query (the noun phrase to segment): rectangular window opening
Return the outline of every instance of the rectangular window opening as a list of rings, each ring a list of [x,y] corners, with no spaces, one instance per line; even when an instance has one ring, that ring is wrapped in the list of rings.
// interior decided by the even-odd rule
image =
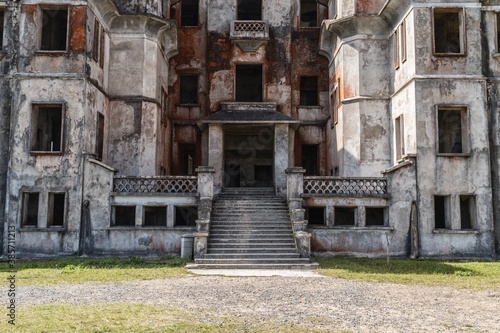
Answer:
[[[405,153],[404,142],[404,129],[403,116],[401,115],[395,119],[395,139],[396,161],[400,161]]]
[[[450,223],[449,200],[449,196],[434,196],[434,207],[435,225],[435,229],[449,229]]]
[[[48,201],[49,206],[48,213],[49,213],[48,217],[47,226],[64,226],[65,200],[65,193],[49,193],[49,203]]]
[[[407,59],[407,52],[406,33],[406,20],[403,20],[400,26],[400,38],[401,58],[401,62],[405,62]]]
[[[466,142],[464,139],[465,131],[466,127],[462,125],[466,124],[466,110],[463,108],[438,108],[438,152],[445,154],[462,154],[466,150],[464,149]]]
[[[103,114],[99,112],[97,114],[96,135],[96,157],[98,160],[102,160],[103,156],[104,144],[104,136],[105,118]]]
[[[58,152],[62,151],[63,105],[35,105],[33,109],[32,120],[32,140],[31,151]]]
[[[38,224],[39,199],[40,196],[39,193],[31,192],[24,192],[23,195],[23,216],[22,227],[36,227]]]
[[[463,48],[462,15],[462,11],[454,9],[434,9],[434,52],[440,54],[459,54],[463,53]]]
[[[468,195],[460,195],[460,210],[461,230],[473,230],[475,227],[475,197]]]
[[[195,175],[195,170],[197,166],[196,163],[196,144],[180,144],[179,147],[180,169],[180,175]]]
[[[145,206],[143,207],[144,213],[144,226],[150,226],[159,227],[166,226],[166,218],[167,210],[166,206]]]
[[[496,47],[497,53],[500,53],[500,13],[496,13],[496,40],[497,44]]]
[[[182,0],[181,5],[181,26],[186,27],[198,26],[199,9],[199,5],[198,0]]]
[[[400,65],[400,47],[399,43],[400,43],[398,30],[397,28],[394,32],[393,39],[394,52],[393,56],[394,66],[395,69],[398,69]]]
[[[235,97],[237,102],[262,102],[263,96],[263,76],[262,65],[258,64],[259,65],[236,65],[236,95]]]
[[[198,75],[180,75],[180,104],[198,104]]]
[[[334,207],[334,225],[337,226],[354,226],[356,223],[356,208],[354,207]]]
[[[3,48],[4,26],[4,21],[5,13],[4,11],[0,9],[0,50],[4,49]]]
[[[309,106],[318,106],[318,76],[300,76],[300,105]]]
[[[318,27],[318,6],[316,1],[314,0],[302,0],[300,4],[300,27]]]
[[[43,17],[42,22],[41,50],[48,51],[66,51],[67,47],[68,16],[68,9],[62,9],[56,10],[48,9],[43,9],[42,12]]]
[[[102,68],[104,68],[105,47],[105,31],[103,27],[101,25],[100,29],[100,33],[99,52],[99,66]]]
[[[302,148],[302,167],[306,170],[305,175],[309,175],[314,176],[319,174],[318,148],[318,145],[303,145]]]
[[[325,207],[307,207],[306,210],[305,214],[305,218],[308,222],[308,225],[312,225],[316,226],[321,225],[326,225],[325,220]]]
[[[385,208],[379,207],[366,207],[366,221],[365,225],[368,226],[383,226],[385,225],[385,221],[384,216]]]
[[[100,35],[99,37],[100,31],[100,24],[98,20],[96,18],[94,21],[94,27],[93,42],[92,49],[93,57],[94,61],[98,62],[99,60],[99,56],[100,52],[99,48],[100,40]]]
[[[237,15],[238,20],[253,20],[258,21],[262,20],[262,4],[261,0],[238,0]]]
[[[122,226],[133,227],[135,226],[136,212],[136,207],[134,206],[115,206],[113,207],[114,211],[114,226]]]
[[[198,211],[196,206],[187,206],[183,207],[177,206],[175,208],[175,226],[196,226],[196,221],[198,218]]]

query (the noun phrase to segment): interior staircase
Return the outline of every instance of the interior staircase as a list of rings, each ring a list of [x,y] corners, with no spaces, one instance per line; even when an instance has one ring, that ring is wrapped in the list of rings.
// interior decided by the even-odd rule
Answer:
[[[317,269],[317,264],[311,262],[309,258],[301,258],[295,243],[286,200],[275,196],[273,188],[227,188],[215,198],[211,218],[207,253],[203,258],[197,259],[187,268],[246,269]]]

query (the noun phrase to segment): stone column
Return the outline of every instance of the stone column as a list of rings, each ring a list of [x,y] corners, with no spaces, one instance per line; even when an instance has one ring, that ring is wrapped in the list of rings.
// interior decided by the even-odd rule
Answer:
[[[285,170],[286,175],[287,187],[287,200],[289,201],[293,199],[302,199],[303,189],[303,182],[305,170],[301,167],[291,167]]]
[[[213,188],[214,193],[217,194],[221,192],[223,186],[224,176],[224,133],[222,124],[209,124],[208,153],[208,165],[214,169]]]
[[[215,171],[213,167],[201,166],[196,169],[196,171],[198,174],[198,192],[200,196],[198,206],[198,219],[196,220],[197,228],[197,232],[207,232],[208,234],[211,215],[212,206],[212,202],[214,194],[214,175]]]
[[[276,194],[280,196],[285,196],[286,192],[287,184],[287,177],[285,173],[288,167],[289,157],[289,124],[275,124],[274,147],[274,179]]]

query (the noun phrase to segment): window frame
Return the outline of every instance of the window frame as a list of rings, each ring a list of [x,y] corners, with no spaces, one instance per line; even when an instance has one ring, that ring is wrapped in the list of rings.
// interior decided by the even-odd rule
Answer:
[[[431,24],[432,54],[437,57],[462,57],[466,56],[466,44],[466,23],[465,8],[461,7],[434,7],[430,10],[432,11],[431,18]],[[435,16],[436,12],[457,13],[459,22],[458,25],[459,30],[460,52],[437,52],[436,47]]]
[[[200,101],[199,98],[200,89],[199,88],[199,82],[200,78],[199,74],[195,73],[181,73],[183,74],[179,74],[179,105],[182,106],[198,106]],[[182,82],[183,78],[187,78],[188,77],[195,77],[196,81],[195,88],[195,94],[196,100],[193,104],[193,102],[189,102],[187,103],[183,102],[183,84]]]
[[[60,54],[64,54],[69,52],[70,37],[71,13],[71,6],[67,5],[67,6],[48,6],[44,6],[40,7],[40,13],[39,26],[40,24],[39,33],[37,53]],[[57,11],[61,11],[65,10],[67,13],[66,29],[66,33],[65,50],[46,50],[42,49],[43,29],[43,16],[45,10]]]
[[[0,52],[4,51],[5,50],[4,46],[4,42],[5,38],[4,39],[5,29],[6,10],[6,8],[4,7],[0,7],[0,13],[1,17],[0,26]]]
[[[237,0],[236,3],[236,20],[241,21],[262,21],[264,12],[263,0],[259,0],[260,2],[260,18],[258,19],[253,19],[249,20],[241,19],[239,15],[241,13],[239,12],[240,2],[242,0]]]
[[[433,230],[452,230],[452,204],[451,199],[452,201],[451,195],[447,194],[434,194],[433,197],[433,211],[434,209],[433,215],[434,221]],[[444,201],[443,200],[444,222],[444,227],[437,228],[436,224],[437,220],[436,201],[436,197],[442,197]]]
[[[64,227],[66,222],[67,204],[68,201],[66,192],[62,191],[53,191],[48,193],[47,220],[47,227],[54,228],[58,228]],[[62,195],[64,196],[63,201],[63,209],[62,224],[54,224],[54,218],[55,214],[54,207],[54,196],[57,195]]]
[[[404,128],[404,115],[402,114],[400,115],[394,119],[394,134],[395,142],[394,146],[395,152],[395,159],[396,163],[404,159],[406,153],[405,150],[405,142],[404,138],[405,134]]]
[[[22,194],[21,217],[21,228],[38,228],[40,220],[39,217],[40,212],[41,192],[39,191],[23,191]],[[36,194],[38,197],[37,208],[37,212],[36,223],[34,224],[27,224],[28,218],[29,196],[32,194]]]
[[[326,206],[309,206],[305,207],[305,220],[307,220],[307,225],[308,227],[317,228],[327,227],[328,222],[327,219],[327,214],[326,212],[327,210]],[[323,217],[322,218],[322,223],[311,223],[311,219],[310,212],[311,209],[316,210],[322,210]]]
[[[399,46],[400,41],[398,28],[394,31],[393,36],[393,57],[394,69],[397,70],[400,68],[400,44]]]
[[[100,161],[102,161],[104,156],[105,138],[106,117],[103,113],[98,111],[96,115],[96,140],[95,151],[96,159]],[[102,125],[102,133],[101,130],[101,123]]]
[[[179,26],[182,28],[195,28],[199,27],[200,23],[200,5],[199,0],[193,0],[193,2],[197,3],[196,18],[196,24],[194,25],[184,25],[183,21],[184,9],[184,5],[186,5],[182,3],[182,1],[177,4],[181,3],[180,4],[180,9]]]
[[[447,105],[442,104],[436,105],[435,112],[435,134],[436,138],[435,142],[436,156],[446,157],[449,156],[461,156],[466,157],[470,156],[470,144],[469,113],[468,106],[464,105]],[[462,153],[456,153],[450,152],[448,153],[440,152],[440,135],[439,118],[439,114],[440,110],[460,110],[461,125]]]
[[[317,1],[309,0],[300,0],[299,2],[299,6],[298,25],[299,29],[316,29],[320,28],[319,15],[319,5]],[[308,2],[317,4],[316,5],[316,25],[314,26],[302,26],[303,18],[302,20],[303,14],[302,10],[303,8],[303,2]]]
[[[199,217],[198,207],[194,205],[175,205],[174,208],[174,212],[173,227],[176,228],[196,228],[196,221]],[[194,224],[189,224],[189,221],[186,220],[187,224],[178,224],[178,213],[183,211],[184,210],[190,210],[192,209],[193,211],[196,210],[196,216],[194,220]]]
[[[265,67],[263,63],[235,63],[234,68],[234,101],[238,102],[247,103],[264,102],[265,98],[265,84],[266,80],[265,73]],[[238,83],[238,77],[239,79],[238,71],[238,67],[251,67],[251,66],[256,67],[260,67],[260,73],[261,71],[260,78],[261,78],[260,83],[260,97],[260,101],[250,101],[240,100],[238,97],[238,91],[240,91]]]
[[[319,77],[314,75],[301,75],[299,78],[300,82],[299,83],[300,88],[299,93],[300,91],[299,102],[299,106],[304,107],[302,106],[309,107],[319,107],[320,105],[319,88]],[[314,104],[306,104],[302,103],[303,99],[303,95],[314,90],[316,94],[316,103]],[[306,89],[303,86],[304,81],[309,79],[315,79],[315,89]]]
[[[406,26],[406,19],[407,18],[403,19],[399,27],[400,31],[400,59],[401,63],[405,63],[407,59],[407,45]]]
[[[33,102],[31,105],[30,135],[29,142],[29,153],[33,155],[38,154],[45,154],[60,155],[64,154],[65,150],[65,124],[66,106],[66,102],[60,101],[56,101],[52,102]],[[38,127],[38,114],[40,108],[52,108],[56,106],[61,106],[61,123],[60,146],[60,150],[55,151],[45,150],[35,150],[34,147],[37,141]]]
[[[365,227],[369,228],[386,227],[388,226],[388,208],[383,206],[365,206]],[[368,224],[368,211],[370,210],[381,210],[382,212],[382,224]]]
[[[333,207],[334,211],[333,214],[334,218],[333,225],[334,228],[350,228],[355,227],[359,225],[358,206],[355,206],[343,205],[341,206],[335,206]],[[338,224],[337,221],[337,210],[340,209],[353,210],[353,215],[354,219],[352,224]]]
[[[136,205],[132,204],[113,204],[111,207],[111,226],[112,228],[116,227],[121,228],[119,227],[126,228],[135,228],[136,226],[137,213],[137,209]],[[120,224],[116,224],[117,220],[116,208],[118,207],[129,207],[133,208],[134,212],[133,224],[132,225]]]

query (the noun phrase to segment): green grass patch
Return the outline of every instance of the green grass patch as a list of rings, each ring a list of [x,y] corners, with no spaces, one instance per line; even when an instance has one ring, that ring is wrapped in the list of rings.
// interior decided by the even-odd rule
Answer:
[[[319,273],[323,275],[346,279],[366,281],[402,284],[413,284],[435,286],[445,286],[457,288],[478,289],[500,289],[500,262],[496,261],[452,261],[424,260],[392,259],[390,269],[388,269],[387,261],[383,259],[349,258],[315,258],[320,266]]]
[[[131,257],[127,259],[112,258],[102,259],[86,259],[80,258],[45,260],[27,261],[20,261],[15,264],[16,274],[16,281],[18,286],[39,285],[78,284],[85,283],[107,283],[122,282],[134,280],[148,280],[182,276],[189,274],[184,268],[187,261],[179,257],[162,257],[157,260],[151,261],[136,257]],[[0,279],[4,280],[10,274],[7,263],[0,264]]]
[[[149,305],[118,303],[79,306],[65,305],[50,305],[21,307],[17,315],[15,328],[9,327],[4,319],[0,324],[0,332],[69,333],[107,333],[111,332],[117,333],[170,332],[180,333],[217,332],[226,333],[239,332],[275,332],[279,333],[318,332],[331,332],[331,330],[322,330],[311,327],[312,323],[296,324],[287,324],[270,321],[263,322],[251,317],[241,317],[222,315],[214,312],[182,309],[174,307],[159,305]]]

